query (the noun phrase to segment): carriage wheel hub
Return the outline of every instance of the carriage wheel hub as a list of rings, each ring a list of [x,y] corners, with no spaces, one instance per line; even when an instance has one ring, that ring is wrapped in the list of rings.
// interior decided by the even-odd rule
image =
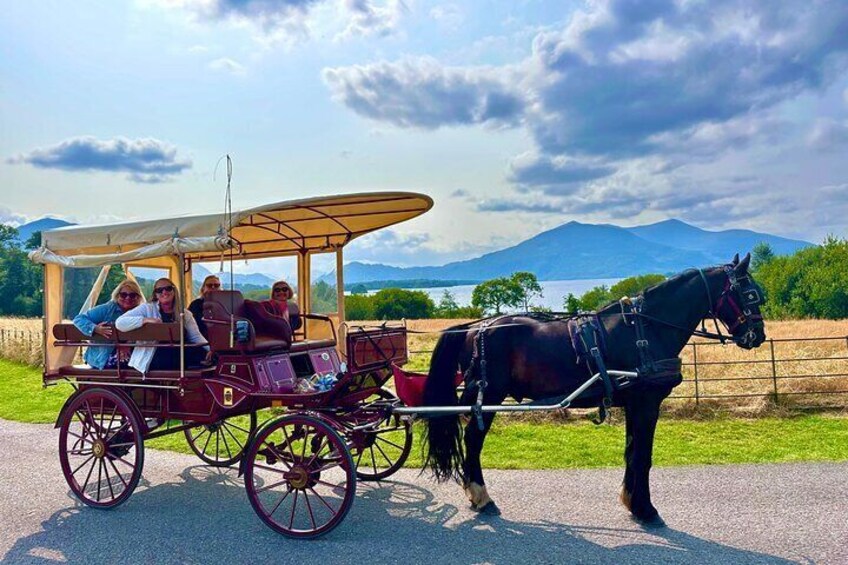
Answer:
[[[301,489],[305,488],[308,482],[308,474],[305,468],[299,466],[295,466],[291,471],[288,477],[289,483],[292,487],[297,489]]]
[[[94,442],[93,446],[92,451],[95,457],[102,459],[106,454],[106,448],[105,443],[99,439]]]

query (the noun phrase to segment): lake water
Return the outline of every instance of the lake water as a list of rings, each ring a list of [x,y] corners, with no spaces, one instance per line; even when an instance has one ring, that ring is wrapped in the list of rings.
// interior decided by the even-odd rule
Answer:
[[[622,279],[616,278],[610,279],[598,279],[539,281],[542,288],[542,297],[535,298],[531,303],[536,306],[542,306],[555,311],[564,311],[564,300],[569,292],[579,297],[591,288],[602,285],[610,286]],[[421,290],[429,294],[437,305],[441,299],[444,291],[448,290],[460,306],[466,306],[471,304],[471,295],[476,285],[463,285],[459,286],[426,288],[413,290]]]

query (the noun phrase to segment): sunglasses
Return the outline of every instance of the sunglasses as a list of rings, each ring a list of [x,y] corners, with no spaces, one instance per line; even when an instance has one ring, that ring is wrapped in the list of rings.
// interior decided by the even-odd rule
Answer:
[[[174,292],[175,288],[174,286],[168,285],[169,286],[164,286],[154,289],[154,294],[160,294],[164,292]]]
[[[220,288],[222,284],[218,283],[208,283],[207,282],[206,287],[211,288]]]
[[[119,297],[125,299],[135,299],[139,297],[139,294],[135,292],[119,292]]]
[[[273,290],[274,293],[283,292],[289,292],[291,289],[288,287],[275,287]]]

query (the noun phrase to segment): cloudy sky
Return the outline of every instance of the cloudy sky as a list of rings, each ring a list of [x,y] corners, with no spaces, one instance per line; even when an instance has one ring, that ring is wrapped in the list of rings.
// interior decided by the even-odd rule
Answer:
[[[228,152],[234,159],[234,207],[245,207],[289,198],[369,190],[411,190],[429,193],[437,203],[431,214],[353,244],[347,257],[402,265],[443,263],[509,245],[570,220],[636,225],[675,217],[707,229],[747,228],[819,242],[827,233],[848,237],[848,2],[835,1],[709,0],[514,1],[469,3],[414,0],[145,0],[108,2],[82,1],[7,2],[0,23],[0,221],[18,223],[50,215],[85,223],[222,210],[225,182],[218,160]]]

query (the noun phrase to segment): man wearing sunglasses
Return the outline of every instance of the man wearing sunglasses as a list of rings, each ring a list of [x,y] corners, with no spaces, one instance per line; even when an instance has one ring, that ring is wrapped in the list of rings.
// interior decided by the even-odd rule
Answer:
[[[74,325],[85,335],[93,337],[95,341],[112,341],[114,331],[113,324],[119,316],[139,305],[142,299],[142,293],[137,283],[128,279],[124,279],[113,290],[110,301],[90,309],[76,316],[73,321]],[[117,351],[114,346],[95,346],[86,348],[84,359],[87,364],[96,369],[108,369],[115,368],[120,363],[126,363],[129,358],[129,352],[125,349]]]
[[[203,308],[204,300],[209,292],[216,291],[221,289],[221,282],[218,276],[214,275],[208,275],[203,281],[200,290],[200,296],[191,302],[188,308],[192,314],[202,335],[208,340],[208,332],[206,324],[203,320]]]

